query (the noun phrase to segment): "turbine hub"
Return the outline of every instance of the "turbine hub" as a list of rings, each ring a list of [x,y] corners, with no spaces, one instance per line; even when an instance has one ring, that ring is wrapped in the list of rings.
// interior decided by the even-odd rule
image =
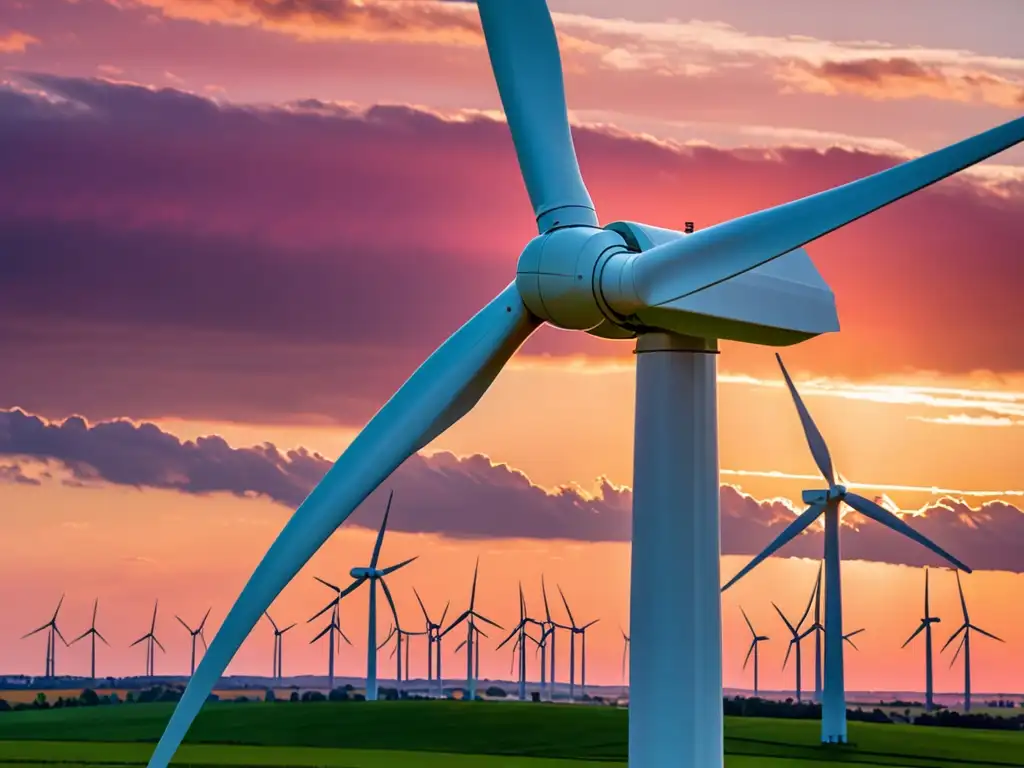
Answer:
[[[846,495],[847,489],[844,485],[836,484],[827,491],[827,498],[830,500],[842,500]]]
[[[628,251],[625,239],[616,232],[589,226],[568,226],[551,230],[531,240],[521,254],[517,266],[516,285],[525,305],[536,316],[560,328],[572,330],[592,331],[604,323],[612,322],[614,316],[600,297],[600,273],[604,263],[614,255]]]

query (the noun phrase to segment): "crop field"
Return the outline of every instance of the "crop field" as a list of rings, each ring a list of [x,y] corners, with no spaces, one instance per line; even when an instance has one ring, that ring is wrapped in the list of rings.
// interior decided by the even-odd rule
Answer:
[[[522,703],[468,703],[445,701],[401,701],[397,702],[219,703],[208,705],[196,721],[174,765],[379,768],[402,765],[411,768],[569,768],[599,762],[609,765],[626,763],[627,712],[616,708]],[[830,748],[818,744],[818,722],[759,718],[727,718],[725,746],[728,768],[818,768],[840,764],[903,768],[1019,768],[1024,765],[1024,733],[861,723],[850,723],[851,746]],[[0,715],[0,766],[81,766],[144,765],[172,710],[169,704],[144,704],[5,712]]]

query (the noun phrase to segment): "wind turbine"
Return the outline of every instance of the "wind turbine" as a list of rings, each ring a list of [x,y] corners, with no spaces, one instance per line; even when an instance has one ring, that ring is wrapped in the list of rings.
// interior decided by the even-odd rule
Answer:
[[[158,646],[162,652],[166,652],[164,648],[155,635],[155,626],[158,604],[158,599],[154,605],[154,610],[149,632],[132,643],[128,647],[132,647],[146,641],[146,670],[145,675],[148,677],[154,677],[155,659],[155,646]]]
[[[91,679],[94,683],[96,679],[95,663],[96,659],[96,637],[109,647],[109,644],[96,628],[96,622],[98,606],[98,597],[94,601],[94,609],[91,623],[89,629],[84,632],[73,640],[69,645],[73,645],[87,636],[91,638]]]
[[[527,624],[537,624],[543,628],[543,624],[529,617],[527,610],[521,582],[519,582],[519,597],[520,619],[507,637],[498,645],[498,650],[515,637],[516,641],[513,647],[513,651],[518,650],[519,669],[518,674],[518,698],[521,702],[526,700],[526,632]],[[535,644],[539,646],[541,641],[534,640]]]
[[[952,634],[943,647],[942,652],[959,636],[963,633],[959,644],[949,666],[952,667],[961,651],[964,653],[964,712],[969,712],[971,707],[971,671],[970,666],[971,634],[972,630],[1000,642],[1004,642],[1001,638],[971,623],[958,571],[956,576],[959,595],[962,608],[963,622],[959,628]]]
[[[843,641],[847,643],[856,650],[860,651],[856,645],[851,638],[856,635],[862,633],[865,629],[861,628],[848,633],[847,633],[842,636]]]
[[[397,656],[396,679],[396,690],[400,692],[402,688],[403,673],[402,650],[404,641],[405,653],[405,680],[408,681],[410,663],[409,659],[411,642],[409,638],[413,636],[427,635],[429,631],[419,632],[404,630],[401,626],[396,606],[391,599],[390,595],[386,590],[385,594],[388,598],[392,613],[394,623],[384,641],[378,646],[378,650],[386,646],[393,636],[396,640],[396,645],[391,657]]]
[[[377,566],[393,498],[393,490],[389,496],[381,526],[378,533],[369,566],[352,568],[350,572],[353,582],[343,590],[328,584],[338,592],[338,600],[353,592],[364,583],[368,582],[370,591],[369,600],[366,701],[375,701],[378,697],[378,689],[376,669],[377,663],[376,620],[376,589],[378,580],[393,613],[397,615],[392,596],[384,577],[404,567],[418,558],[414,557],[387,568],[378,570]]]
[[[786,667],[791,653],[795,648],[795,695],[798,703],[802,702],[802,659],[800,642],[812,633],[817,633],[818,622],[815,622],[808,630],[802,631],[802,627],[810,612],[812,605],[817,599],[818,590],[817,583],[812,592],[805,610],[796,624],[791,623],[779,607],[773,602],[773,606],[785,624],[791,636],[784,659],[783,671]],[[820,568],[819,570],[819,584],[820,582]]]
[[[439,639],[445,635],[461,623],[466,622],[467,628],[467,638],[455,648],[456,652],[465,647],[467,651],[467,690],[469,700],[473,701],[476,697],[476,685],[479,672],[479,646],[474,650],[474,642],[477,641],[476,634],[487,636],[484,632],[477,627],[475,620],[478,619],[499,629],[504,629],[500,625],[475,611],[475,601],[479,562],[477,557],[473,578],[469,607],[445,629],[439,634]]]
[[[547,647],[550,640],[550,681],[549,700],[554,701],[556,690],[556,637],[558,626],[552,619],[546,591],[546,586],[543,574],[541,576],[542,593],[545,612],[545,618],[542,628],[539,649],[541,655],[542,677],[542,687],[543,685],[543,670],[545,663],[545,657],[548,653]]]
[[[55,640],[58,636],[67,648],[68,644],[57,626],[57,618],[64,599],[63,593],[51,618],[47,623],[21,637],[25,639],[47,629],[47,643],[46,654],[45,677],[50,678],[55,677],[55,657],[56,645]]]
[[[824,632],[821,615],[822,580],[824,562],[820,561],[814,593],[814,621],[809,630],[814,633],[814,669],[815,681],[814,702],[822,703],[822,692],[823,686],[822,673],[823,669],[822,660],[822,636]]]
[[[721,645],[716,368],[718,339],[784,347],[839,328],[834,296],[801,246],[1024,140],[1024,119],[1018,119],[947,148],[825,192],[728,221],[691,234],[621,220],[601,227],[578,165],[569,126],[557,37],[545,0],[477,0],[484,38],[539,233],[520,253],[515,280],[432,354],[369,422],[298,509],[246,584],[178,705],[150,761],[150,768],[165,768],[211,690],[263,612],[335,530],[408,457],[426,446],[471,410],[518,349],[543,323],[611,339],[638,339],[633,495],[630,624],[635,637],[629,729],[630,768],[671,765],[722,767]],[[446,301],[444,286],[431,286],[431,296]],[[700,659],[702,674],[693,675],[694,658]],[[638,183],[625,174],[622,183]]]
[[[331,611],[331,622],[309,641],[311,645],[326,635],[328,636],[328,666],[329,690],[334,691],[334,672],[336,651],[340,649],[340,643],[342,639],[351,646],[351,642],[344,633],[340,626],[340,601],[344,594],[339,588],[326,582],[318,577],[314,577],[323,584],[337,591],[337,597],[306,622],[310,623],[329,610]],[[335,639],[335,633],[339,635]]]
[[[741,607],[741,612],[752,635],[752,641],[744,661],[743,668],[745,670],[752,654],[753,655],[754,665],[753,669],[754,681],[753,693],[756,699],[759,695],[759,656],[758,647],[761,642],[769,641],[770,637],[758,635],[745,612]]]
[[[201,622],[196,629],[192,629],[179,615],[174,616],[190,635],[191,643],[191,651],[190,676],[195,673],[196,643],[197,638],[201,640],[203,644],[204,650],[208,647],[204,632],[205,624],[212,609],[211,607],[205,614]]]
[[[273,671],[272,676],[279,684],[283,678],[282,672],[283,652],[283,635],[288,631],[295,627],[295,622],[281,630],[266,610],[264,614],[273,627],[274,635],[273,666]]]
[[[885,508],[837,483],[837,476],[827,445],[805,406],[790,377],[780,356],[775,354],[801,422],[807,442],[817,467],[828,483],[828,489],[803,491],[802,498],[809,508],[800,515],[769,545],[723,587],[724,591],[812,524],[823,514],[825,519],[825,659],[825,673],[821,738],[822,743],[847,743],[847,734],[843,658],[842,610],[840,576],[840,504],[845,503],[864,516],[888,527],[921,544],[959,568],[970,571],[965,565]]]
[[[623,648],[621,677],[622,681],[622,686],[625,691],[627,689],[626,682],[626,667],[627,659],[630,643],[630,638],[620,626],[620,632],[622,636],[624,644]]]
[[[581,694],[585,697],[586,677],[586,637],[585,633],[588,628],[597,623],[600,619],[595,619],[582,626],[577,626],[561,587],[557,587],[570,622],[570,626],[555,625],[570,632],[570,686],[569,701],[575,701],[575,641],[576,635],[581,635]]]
[[[428,613],[415,587],[412,587],[424,617],[427,637],[428,663],[428,686],[432,679],[434,653],[436,649],[436,662],[438,689],[439,696],[443,698],[443,685],[441,655],[441,630],[451,602],[447,602],[439,622],[433,622]]]
[[[931,616],[929,602],[929,571],[925,567],[924,614],[919,625],[912,634],[900,648],[904,648],[924,630],[926,683],[925,690],[925,710],[929,712],[934,710],[932,625],[941,622],[940,618]]]

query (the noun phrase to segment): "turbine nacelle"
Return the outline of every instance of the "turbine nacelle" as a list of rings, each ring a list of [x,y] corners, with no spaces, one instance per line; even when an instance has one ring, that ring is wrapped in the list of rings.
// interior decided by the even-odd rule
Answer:
[[[380,577],[384,574],[380,570],[368,567],[355,567],[350,570],[350,576],[354,579],[375,579]]]
[[[587,225],[565,226],[547,231],[529,242],[518,259],[516,287],[530,313],[560,328],[585,331],[602,338],[629,339],[644,331],[659,330],[710,339],[724,339],[777,346],[793,345],[819,334],[839,330],[834,295],[804,250],[798,248],[762,266],[695,292],[682,282],[674,286],[671,274],[686,263],[686,256],[659,248],[689,236],[682,232],[631,222],[615,222],[602,229]]]
[[[802,499],[804,503],[810,505],[814,504],[823,505],[833,501],[841,501],[846,497],[848,490],[845,486],[838,484],[828,489],[820,490],[807,490],[802,492]]]

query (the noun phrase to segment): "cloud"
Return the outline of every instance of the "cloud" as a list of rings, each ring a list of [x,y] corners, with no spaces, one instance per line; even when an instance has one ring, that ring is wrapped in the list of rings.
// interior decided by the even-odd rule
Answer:
[[[882,59],[864,59],[848,61],[827,61],[819,65],[812,65],[805,62],[794,63],[780,72],[779,79],[810,92],[831,95],[843,93],[854,94],[877,100],[928,98],[968,103],[975,102],[1016,110],[1024,105],[1024,82],[982,71],[955,69],[920,63],[907,57]]]
[[[271,444],[235,449],[217,435],[186,442],[152,424],[121,420],[90,424],[77,416],[56,424],[18,410],[0,411],[0,453],[22,462],[57,462],[77,481],[174,490],[195,495],[223,492],[245,497],[264,497],[289,507],[297,506],[332,464],[326,458],[303,449],[282,452]],[[387,493],[393,489],[398,503],[391,527],[397,530],[440,534],[455,538],[554,538],[588,542],[629,541],[631,492],[604,480],[592,495],[572,485],[548,491],[532,483],[525,474],[480,455],[457,457],[448,453],[412,456],[352,515],[351,525],[376,528]],[[943,498],[933,505],[904,517],[909,523],[977,568],[1024,572],[1024,512],[999,500],[973,508],[956,499]],[[723,554],[753,555],[770,542],[796,513],[788,499],[759,500],[728,484],[720,488]],[[855,559],[919,565],[940,565],[930,552],[852,513],[844,518],[843,556]],[[819,558],[822,544],[819,528],[814,527],[786,547],[788,556]]]
[[[473,112],[438,113],[399,105],[363,107],[317,101],[261,106],[228,104],[172,88],[154,89],[102,80],[32,75],[33,89],[0,89],[0,176],[0,249],[6,256],[0,267],[0,386],[5,402],[49,415],[222,418],[261,421],[309,419],[347,424],[362,423],[435,346],[507,284],[521,249],[535,230],[506,125],[492,116]],[[1024,371],[1024,348],[1005,345],[996,330],[1015,326],[1018,256],[1024,218],[1024,190],[1009,182],[997,187],[955,178],[813,244],[810,251],[838,295],[844,332],[805,361],[817,374],[859,376],[917,368],[946,373]],[[685,217],[701,226],[799,197],[889,167],[896,158],[867,151],[781,147],[722,149],[661,141],[608,126],[579,126],[574,132],[585,176],[604,220],[628,219],[677,228]],[[628,358],[629,346],[544,330],[523,353]]]
[[[17,30],[13,30],[4,34],[0,34],[0,54],[24,53],[29,45],[38,45],[41,40],[31,35]]]

